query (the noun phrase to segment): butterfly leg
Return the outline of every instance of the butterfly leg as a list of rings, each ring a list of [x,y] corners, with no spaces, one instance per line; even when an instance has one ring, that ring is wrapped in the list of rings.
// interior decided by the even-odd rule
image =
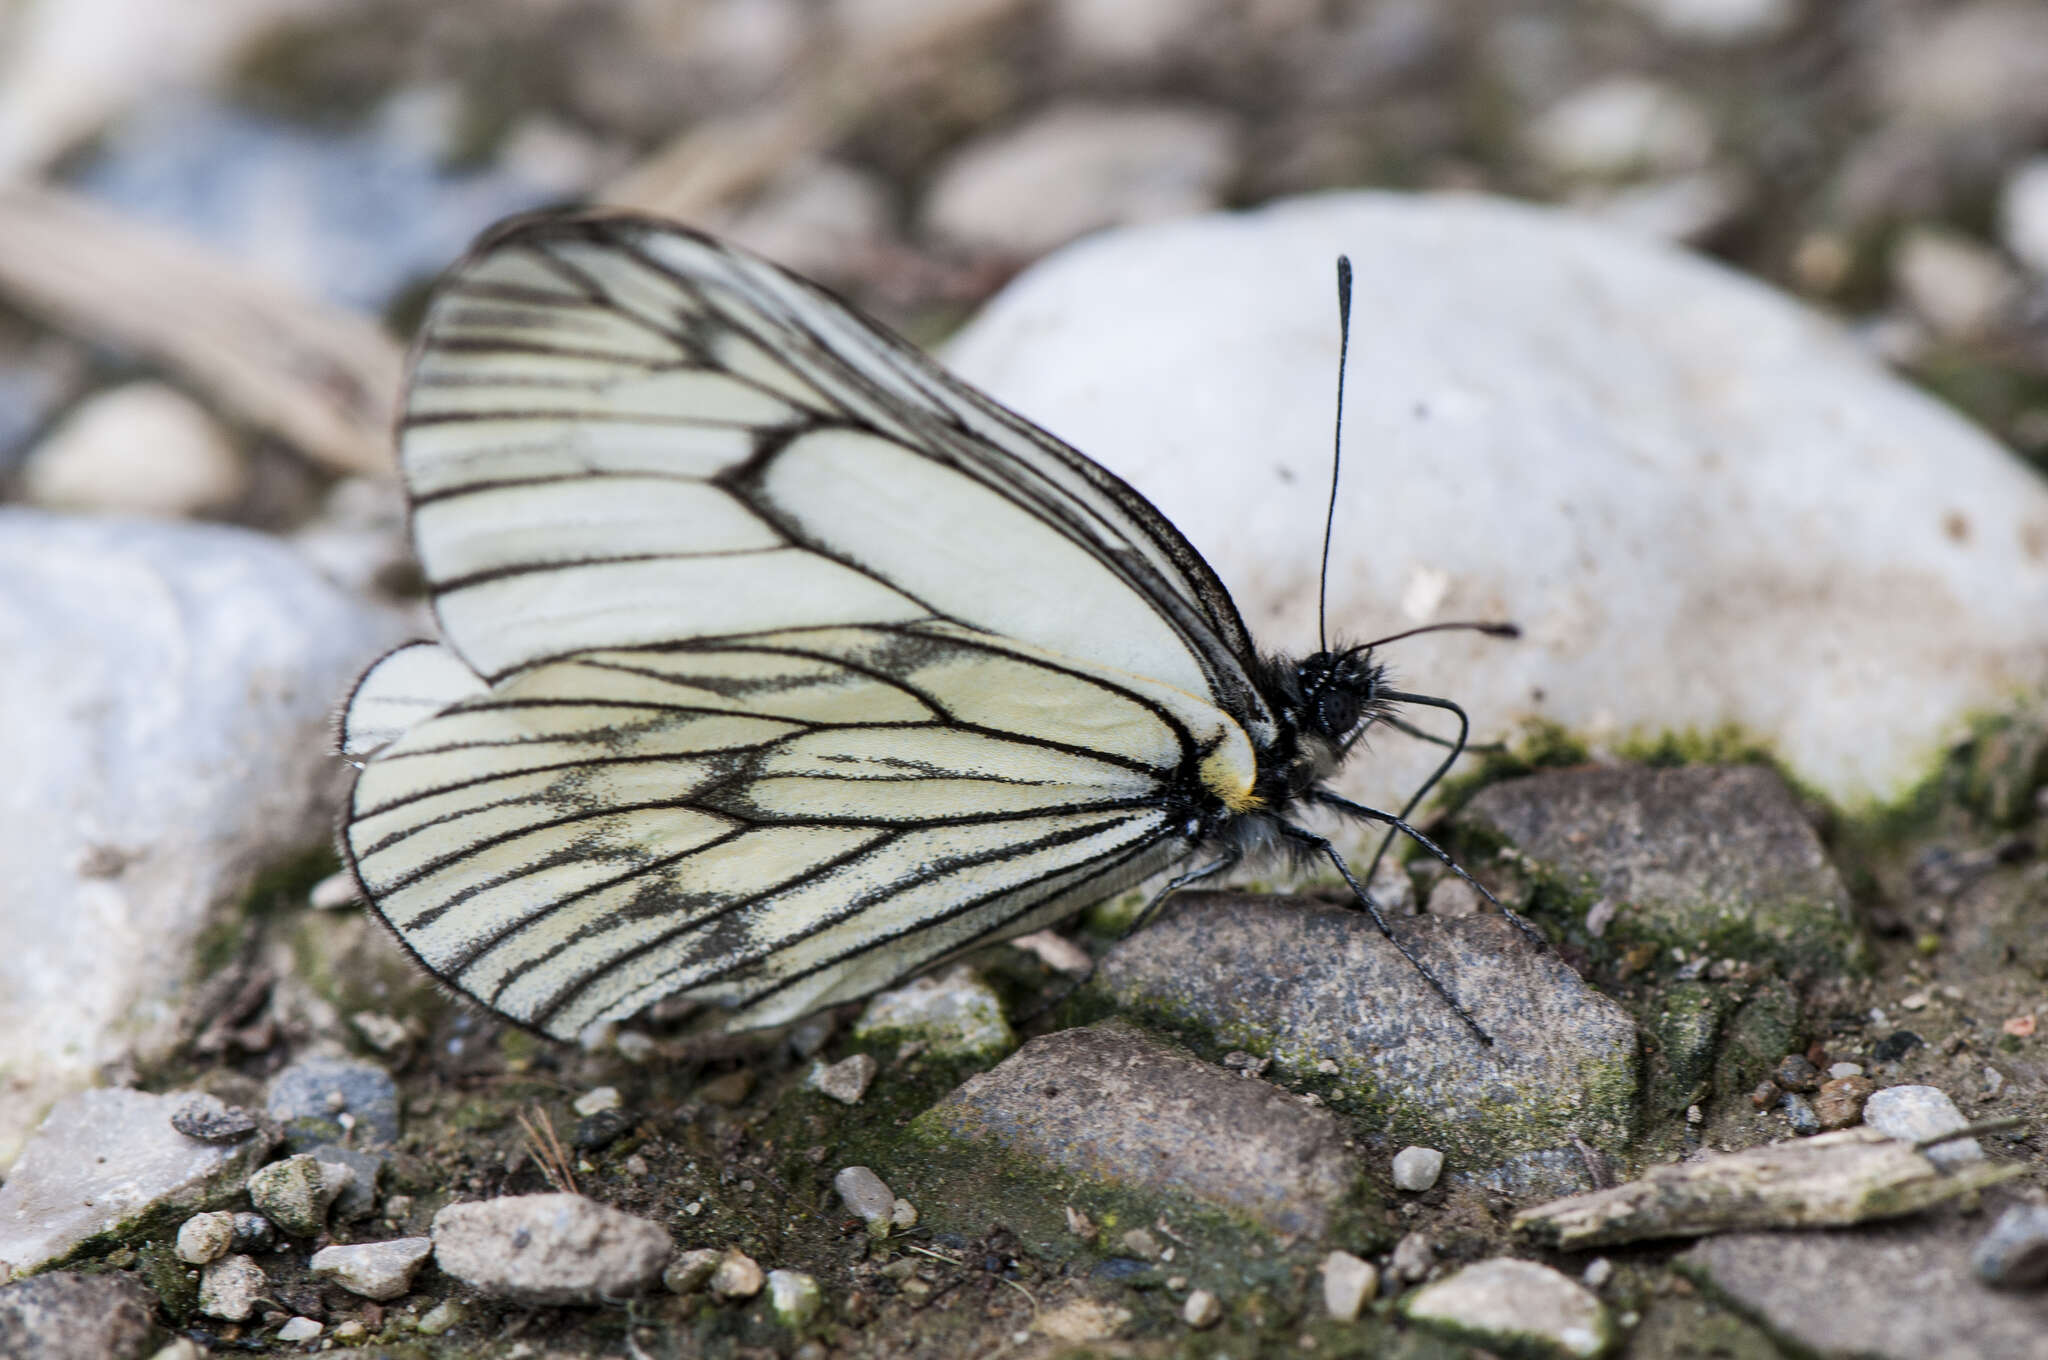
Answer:
[[[1227,851],[1217,860],[1177,876],[1161,887],[1140,911],[1125,934],[1133,934],[1148,925],[1171,896],[1184,888],[1228,872],[1240,864],[1244,855],[1233,848]]]
[[[1494,1041],[1464,1006],[1448,990],[1444,984],[1410,949],[1392,930],[1380,912],[1378,905],[1354,875],[1341,855],[1328,839],[1287,823],[1280,823],[1282,834],[1330,860],[1383,935],[1485,1046],[1492,1046]]]
[[[1349,800],[1325,790],[1314,790],[1308,796],[1312,801],[1362,819],[1380,822],[1407,836],[1479,893],[1485,900],[1493,905],[1527,937],[1539,946],[1547,948],[1549,942],[1531,923],[1508,907],[1467,873],[1449,854],[1402,818]]]

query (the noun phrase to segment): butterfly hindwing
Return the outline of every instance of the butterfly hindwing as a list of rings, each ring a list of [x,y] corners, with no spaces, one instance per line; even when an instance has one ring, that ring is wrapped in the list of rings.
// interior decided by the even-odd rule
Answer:
[[[1228,766],[1248,778],[1251,755],[1234,723],[1170,687],[1076,666],[1036,648],[947,625],[805,631],[665,650],[599,651],[531,668],[420,723],[370,761],[356,784],[346,838],[358,875],[386,921],[432,972],[491,1008],[563,1038],[675,991],[744,1008],[743,1023],[768,1023],[863,993],[936,957],[1030,927],[1154,872],[1181,847],[1157,790],[1191,765]]]

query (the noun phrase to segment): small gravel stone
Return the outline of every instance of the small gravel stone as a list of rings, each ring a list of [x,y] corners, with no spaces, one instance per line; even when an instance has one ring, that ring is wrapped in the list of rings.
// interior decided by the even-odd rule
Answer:
[[[370,1216],[376,1209],[378,1181],[383,1172],[386,1160],[384,1156],[350,1147],[330,1143],[313,1146],[306,1151],[325,1167],[339,1164],[350,1172],[336,1195],[332,1208],[332,1215],[336,1220],[352,1222]]]
[[[709,1280],[710,1293],[722,1300],[747,1299],[758,1295],[766,1281],[761,1268],[755,1260],[743,1252],[733,1249],[723,1254]]]
[[[863,1166],[850,1166],[840,1170],[834,1177],[834,1187],[848,1209],[868,1223],[871,1228],[886,1232],[893,1214],[896,1197],[888,1185],[872,1170]]]
[[[1436,1248],[1434,1242],[1423,1232],[1409,1232],[1398,1241],[1391,1255],[1389,1271],[1395,1278],[1410,1282],[1419,1281],[1427,1275],[1436,1261]]]
[[[395,1143],[399,1134],[398,1093],[390,1073],[374,1062],[311,1054],[288,1065],[270,1080],[266,1100],[268,1114],[286,1126],[287,1137],[294,1150],[304,1151],[316,1144],[341,1141],[352,1132],[351,1144],[358,1147]]]
[[[1767,1080],[1757,1085],[1749,1094],[1749,1101],[1755,1109],[1765,1110],[1777,1103],[1782,1093],[1773,1081]]]
[[[624,1109],[613,1107],[579,1119],[570,1137],[571,1146],[578,1152],[593,1152],[601,1150],[614,1142],[632,1127],[635,1122],[634,1116]]]
[[[622,1097],[615,1087],[601,1086],[588,1091],[573,1102],[572,1108],[579,1116],[592,1116],[604,1111],[617,1109],[623,1104]]]
[[[2037,276],[2048,277],[2048,155],[2036,155],[2023,163],[2008,176],[2002,188],[1999,207],[2001,238],[2007,250]]]
[[[87,399],[59,423],[31,453],[21,469],[21,497],[32,505],[177,517],[228,507],[241,495],[248,481],[247,465],[222,427],[207,411],[175,388],[156,382],[133,382]]]
[[[1893,1138],[1916,1143],[1966,1127],[1968,1122],[1946,1092],[1926,1085],[1902,1085],[1875,1091],[1865,1102],[1862,1122]],[[1940,1166],[1951,1167],[1983,1159],[1984,1151],[1975,1138],[1959,1138],[1926,1149],[1927,1158]]]
[[[379,1012],[363,1010],[350,1015],[350,1024],[363,1039],[380,1052],[388,1054],[396,1053],[411,1043],[412,1035],[404,1023],[393,1017]]]
[[[779,1269],[768,1273],[766,1282],[771,1310],[782,1325],[793,1330],[802,1328],[816,1316],[823,1302],[823,1292],[817,1280],[808,1273]]]
[[[1148,1261],[1156,1261],[1161,1257],[1162,1245],[1156,1235],[1146,1228],[1136,1228],[1125,1232],[1121,1238],[1122,1247],[1129,1255]]]
[[[1912,311],[1944,338],[1963,340],[1979,337],[1993,330],[2019,294],[2019,282],[1993,249],[1947,228],[1923,227],[1910,228],[1892,256],[1892,274],[1895,287]]]
[[[1784,1090],[1804,1093],[1817,1090],[1822,1082],[1819,1070],[1803,1055],[1793,1054],[1785,1056],[1773,1073],[1773,1080]]]
[[[1221,1318],[1222,1309],[1217,1296],[1205,1289],[1196,1289],[1187,1296],[1182,1309],[1183,1320],[1190,1328],[1201,1330],[1214,1326]]]
[[[1411,1146],[1397,1153],[1393,1160],[1392,1171],[1394,1182],[1398,1189],[1410,1192],[1420,1192],[1428,1190],[1436,1184],[1444,1164],[1443,1152],[1432,1148]]]
[[[259,1213],[247,1211],[233,1213],[233,1249],[246,1254],[269,1250],[275,1243],[277,1236],[276,1226]]]
[[[1475,889],[1461,879],[1446,875],[1431,888],[1425,906],[1426,913],[1433,917],[1453,918],[1477,915],[1484,909],[1484,904]]]
[[[228,1254],[234,1245],[234,1214],[225,1212],[210,1212],[196,1215],[186,1220],[177,1233],[175,1251],[178,1259],[194,1265],[206,1265]]]
[[[1533,1262],[1501,1258],[1476,1263],[1414,1292],[1403,1302],[1403,1310],[1411,1320],[1492,1349],[1586,1358],[1605,1355],[1618,1338],[1608,1311],[1589,1290],[1555,1270]]]
[[[2048,1205],[2016,1204],[2008,1208],[1973,1249],[1971,1259],[1975,1274],[1987,1284],[2002,1288],[2025,1288],[2048,1282]]]
[[[898,1196],[893,1202],[890,1220],[891,1227],[899,1232],[916,1226],[919,1219],[919,1212],[911,1201]]]
[[[353,1180],[353,1173],[338,1163],[320,1161],[310,1154],[298,1154],[259,1169],[249,1177],[246,1187],[254,1208],[284,1233],[297,1237],[316,1237],[325,1227],[329,1210],[343,1188],[344,1180]]]
[[[1831,1065],[1827,1070],[1828,1078],[1837,1080],[1852,1077],[1859,1077],[1864,1075],[1864,1067],[1860,1064],[1849,1062],[1838,1062]]]
[[[178,1133],[209,1143],[233,1143],[245,1138],[257,1128],[256,1118],[246,1110],[226,1105],[219,1097],[202,1093],[185,1102],[171,1116],[171,1125]]]
[[[860,1101],[877,1073],[879,1065],[873,1055],[860,1053],[829,1065],[821,1063],[814,1065],[805,1084],[844,1104],[852,1105]]]
[[[707,1285],[722,1259],[722,1251],[712,1248],[700,1248],[682,1252],[665,1270],[662,1278],[663,1286],[668,1292],[680,1295],[694,1293]]]
[[[431,1237],[409,1237],[378,1242],[328,1246],[313,1254],[308,1266],[314,1274],[332,1279],[343,1288],[362,1297],[380,1301],[393,1299],[408,1293],[419,1268],[435,1249]]]
[[[1322,1262],[1323,1296],[1326,1310],[1333,1319],[1347,1322],[1356,1320],[1365,1304],[1376,1296],[1378,1289],[1378,1272],[1372,1264],[1348,1252],[1337,1250],[1329,1252]]]
[[[1795,1133],[1804,1136],[1815,1134],[1821,1131],[1822,1123],[1812,1103],[1798,1093],[1788,1091],[1783,1093],[1778,1102],[1778,1108],[1784,1115]]]
[[[1859,1074],[1831,1079],[1825,1083],[1812,1103],[1823,1130],[1836,1130],[1851,1127],[1862,1121],[1865,1103],[1874,1090],[1874,1083]]]
[[[202,1273],[198,1296],[198,1310],[206,1315],[228,1321],[241,1322],[249,1318],[268,1287],[267,1277],[255,1261],[246,1255],[232,1254],[208,1264]]]
[[[590,1303],[638,1294],[659,1279],[673,1249],[666,1230],[657,1224],[572,1194],[556,1193],[508,1197],[446,1206],[434,1217],[432,1229],[436,1263],[442,1270],[495,1297],[537,1304]]]
[[[450,1331],[464,1320],[465,1314],[459,1303],[451,1299],[442,1302],[420,1317],[415,1329],[423,1336],[438,1336]]]
[[[903,987],[881,992],[873,998],[853,1028],[855,1038],[900,1042],[922,1042],[934,1056],[995,1057],[1016,1046],[1016,1038],[996,993],[973,971],[958,967],[941,978],[920,978]]]
[[[1614,1270],[1612,1262],[1606,1257],[1597,1258],[1586,1266],[1581,1276],[1581,1280],[1589,1289],[1598,1290],[1604,1287],[1613,1276]]]
[[[1870,1055],[1873,1061],[1880,1064],[1897,1062],[1909,1052],[1924,1045],[1924,1039],[1913,1031],[1900,1029],[1877,1041],[1872,1047]]]
[[[319,1337],[324,1329],[321,1323],[310,1318],[302,1316],[294,1316],[286,1321],[277,1331],[275,1338],[278,1342],[293,1343],[309,1341]]]
[[[1530,149],[1547,168],[1559,175],[1595,178],[1613,177],[1648,171],[1669,173],[1701,169],[1712,156],[1714,137],[1711,121],[1692,98],[1676,87],[1642,77],[1625,75],[1605,78],[1575,92],[1539,116],[1529,128]]]

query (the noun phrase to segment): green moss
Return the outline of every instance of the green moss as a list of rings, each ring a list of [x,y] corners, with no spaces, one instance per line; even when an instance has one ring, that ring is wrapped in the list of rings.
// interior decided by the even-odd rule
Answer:
[[[176,1325],[183,1327],[197,1310],[200,1271],[175,1257],[174,1247],[167,1241],[152,1241],[142,1245],[138,1253],[138,1273],[157,1296],[164,1311]]]
[[[1687,1107],[1706,1098],[1711,1090],[1718,1043],[1724,1023],[1740,1001],[1733,989],[1697,982],[1676,982],[1658,992],[1641,1021],[1654,1046],[1648,1066],[1645,1100],[1646,1113],[1653,1119],[1681,1116]]]
[[[1714,1068],[1713,1089],[1718,1100],[1729,1101],[1742,1097],[1764,1080],[1786,1054],[1800,1051],[1801,1008],[1796,993],[1783,981],[1773,980],[1759,985],[1724,1024],[1720,1052]]]
[[[331,846],[323,844],[285,857],[258,871],[234,904],[213,913],[194,941],[190,979],[196,982],[234,965],[266,920],[305,902],[313,886],[339,870],[340,863]]]

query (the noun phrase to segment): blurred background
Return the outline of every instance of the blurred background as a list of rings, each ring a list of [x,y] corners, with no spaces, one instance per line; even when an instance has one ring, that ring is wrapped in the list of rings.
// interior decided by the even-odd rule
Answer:
[[[1024,263],[1094,229],[1336,187],[1464,188],[1562,204],[1704,251],[1839,314],[1881,358],[1955,404],[2037,465],[2048,464],[2048,7],[2035,0],[1582,0],[13,0],[0,11],[0,357],[0,493],[14,502],[216,518],[295,533],[339,576],[403,573],[325,528],[396,514],[395,503],[348,477],[381,467],[400,354],[425,284],[481,228],[506,213],[570,200],[631,204],[724,232],[832,285],[923,342],[939,340]]]

